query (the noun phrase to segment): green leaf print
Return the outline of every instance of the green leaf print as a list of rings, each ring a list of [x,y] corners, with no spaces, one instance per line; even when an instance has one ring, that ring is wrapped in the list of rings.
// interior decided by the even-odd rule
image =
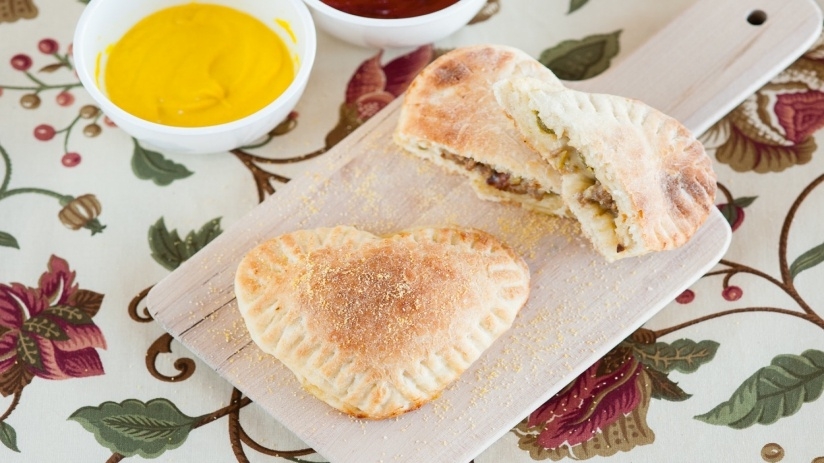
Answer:
[[[24,322],[21,327],[22,331],[27,332],[46,339],[56,341],[64,341],[69,339],[68,335],[65,332],[57,323],[48,317],[41,316],[37,316],[29,319]]]
[[[823,243],[809,250],[801,255],[791,264],[790,269],[791,278],[794,280],[797,275],[803,271],[813,267],[824,262],[824,243]]]
[[[742,197],[736,198],[733,200],[733,204],[742,208],[745,208],[751,205],[758,197],[756,196],[752,196],[748,197]]]
[[[215,218],[203,225],[197,232],[191,231],[186,238],[186,244],[192,255],[202,249],[222,232],[220,225],[220,218]]]
[[[171,184],[173,181],[187,177],[194,174],[184,166],[176,163],[167,159],[160,153],[143,148],[136,139],[133,139],[134,143],[134,149],[131,163],[133,171],[138,178],[146,180],[152,180],[156,185],[163,186]]]
[[[670,344],[659,342],[652,344],[633,344],[635,356],[641,363],[664,373],[668,373],[675,370],[684,373],[691,373],[695,371],[702,365],[712,360],[719,346],[718,342],[707,340],[697,342],[687,339],[679,339]]]
[[[584,80],[595,76],[605,71],[609,66],[612,58],[619,53],[619,37],[622,31],[619,30],[609,34],[592,35],[580,40],[569,40],[562,42],[554,47],[543,51],[538,60],[555,73],[560,79],[569,81]]]
[[[222,232],[220,225],[220,218],[212,219],[201,227],[197,232],[192,231],[187,234],[185,239],[181,239],[177,230],[168,230],[162,217],[149,228],[148,236],[149,244],[154,260],[167,269],[174,270],[182,263],[204,247]]]
[[[126,457],[137,455],[147,458],[155,458],[167,451],[178,447],[184,443],[197,419],[183,414],[175,405],[166,399],[158,398],[145,403],[135,399],[128,399],[120,403],[106,402],[97,407],[81,407],[68,418],[81,424],[87,431],[92,432],[99,443],[113,452],[119,453]]]
[[[567,14],[570,14],[582,7],[590,0],[570,0],[570,2],[569,9]]]
[[[92,318],[80,308],[63,305],[58,305],[45,310],[43,314],[48,314],[59,318],[73,325],[79,325],[92,324],[93,322]]]
[[[10,247],[14,248],[19,249],[19,245],[16,239],[10,234],[6,232],[0,231],[0,246],[5,247]]]
[[[25,333],[20,333],[16,344],[17,356],[20,359],[28,365],[38,369],[42,368],[42,360],[39,348],[35,340]]]
[[[735,429],[744,429],[756,423],[765,425],[775,423],[778,419],[795,414],[805,402],[811,402],[820,397],[824,387],[824,352],[816,350],[808,350],[799,355],[780,355],[774,358],[769,366],[760,369],[743,383],[732,395],[730,399],[720,404],[705,414],[694,416],[698,420],[711,424],[728,426]]]
[[[21,452],[17,446],[17,437],[15,429],[10,425],[4,421],[0,423],[0,441],[8,448],[16,452]]]

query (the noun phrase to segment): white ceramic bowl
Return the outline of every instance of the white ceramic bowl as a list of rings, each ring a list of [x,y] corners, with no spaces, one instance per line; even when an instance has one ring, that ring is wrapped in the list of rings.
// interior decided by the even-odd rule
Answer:
[[[127,133],[150,146],[170,152],[201,154],[225,151],[253,143],[286,118],[294,108],[306,87],[316,54],[316,32],[312,18],[306,6],[299,0],[197,0],[197,2],[224,5],[250,14],[272,28],[288,47],[297,67],[295,79],[277,99],[253,114],[228,123],[203,127],[176,127],[150,122],[131,115],[114,104],[106,97],[104,82],[98,82],[95,76],[102,76],[106,61],[106,48],[115,43],[137,22],[146,16],[164,8],[193,2],[191,0],[92,0],[86,7],[76,27],[73,44],[73,52],[76,70],[81,82],[106,115]],[[276,19],[285,21],[290,27],[295,39],[291,35]]]
[[[460,0],[456,3],[439,11],[420,16],[400,19],[382,19],[363,17],[342,12],[318,0],[302,0],[312,9],[315,20],[319,27],[332,35],[345,41],[360,46],[382,48],[391,48],[412,47],[434,42],[449,36],[468,23],[480,10],[488,0]]]

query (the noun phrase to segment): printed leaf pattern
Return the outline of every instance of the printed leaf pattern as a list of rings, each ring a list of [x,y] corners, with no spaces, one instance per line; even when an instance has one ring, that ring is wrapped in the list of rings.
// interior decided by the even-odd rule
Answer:
[[[702,365],[713,359],[719,345],[717,342],[706,340],[697,343],[688,339],[679,339],[670,344],[660,342],[649,345],[635,344],[635,350],[638,360],[646,365],[664,373],[668,373],[676,370],[685,373],[691,373],[695,371]]]
[[[184,166],[167,159],[161,154],[157,152],[148,150],[144,148],[134,138],[134,149],[131,164],[133,172],[138,178],[152,181],[159,186],[170,185],[173,181],[188,177],[194,173]]]
[[[192,231],[187,234],[185,239],[181,239],[177,230],[168,230],[162,217],[149,229],[149,243],[154,260],[168,270],[174,270],[182,263],[204,247],[221,233],[220,218],[213,219],[206,223],[197,232]]]
[[[686,393],[673,381],[669,379],[667,374],[654,368],[645,365],[644,369],[651,384],[651,398],[672,401],[682,401],[691,397],[691,394]]]
[[[775,357],[769,366],[760,369],[745,381],[732,395],[729,400],[725,401],[706,413],[694,418],[710,424],[727,426],[736,429],[743,429],[757,423],[766,425],[774,423],[781,418],[790,416],[796,413],[804,403],[813,401],[820,397],[824,388],[824,352],[816,350],[808,350],[799,355],[786,354]]]
[[[751,205],[757,198],[757,196],[753,196],[749,197],[743,197],[737,198],[732,202],[737,206],[743,208],[745,208]]]
[[[44,313],[48,315],[52,315],[68,323],[76,325],[90,324],[93,323],[91,316],[80,307],[63,305],[60,305],[47,309]],[[60,329],[59,324],[56,328]]]
[[[21,333],[17,340],[17,357],[27,365],[37,370],[41,370],[43,366],[39,348],[36,341],[26,334]]]
[[[43,72],[50,73],[54,72],[64,67],[65,65],[61,63],[54,63],[41,67],[38,72]]]
[[[15,429],[5,421],[1,421],[0,424],[0,443],[1,443],[11,450],[16,452],[20,452],[20,451],[17,445],[17,437]]]
[[[175,405],[166,399],[158,398],[145,403],[134,399],[128,399],[120,403],[106,402],[97,407],[83,407],[74,412],[69,418],[79,423],[88,431],[93,433],[98,442],[105,447],[126,457],[137,455],[147,458],[155,458],[167,451],[178,447],[184,443],[195,423],[196,419],[183,414]]]
[[[69,339],[68,335],[61,328],[58,324],[49,318],[44,316],[36,316],[38,317],[33,317],[22,324],[22,331],[34,334],[45,339],[56,341],[64,341]]]
[[[71,295],[68,300],[70,306],[78,308],[90,317],[94,317],[97,313],[103,301],[103,295],[89,290],[79,289]]]
[[[554,47],[543,51],[539,57],[539,61],[555,73],[560,79],[570,81],[585,80],[593,77],[605,71],[609,67],[611,60],[620,52],[619,37],[622,31],[619,30],[609,34],[592,35],[580,40],[569,40],[562,42]]]
[[[31,382],[35,375],[30,369],[24,368],[22,362],[18,362],[9,367],[0,377],[0,392],[5,398],[15,393],[20,391]]]
[[[809,269],[824,262],[824,243],[823,243],[807,251],[798,257],[790,266],[790,273],[793,280],[800,273],[805,270]]]
[[[582,7],[590,0],[570,0],[569,11],[568,9],[568,14],[570,14]]]
[[[11,247],[19,250],[19,245],[16,239],[10,234],[6,232],[0,231],[0,246],[5,247]]]

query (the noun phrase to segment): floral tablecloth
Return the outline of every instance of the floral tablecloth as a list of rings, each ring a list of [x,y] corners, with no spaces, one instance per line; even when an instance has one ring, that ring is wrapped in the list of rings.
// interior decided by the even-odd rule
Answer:
[[[412,50],[381,50],[352,47],[321,33],[317,61],[307,92],[290,116],[257,145],[208,156],[182,156],[150,150],[118,129],[91,101],[73,72],[71,42],[74,26],[86,4],[77,0],[0,0],[0,395],[0,462],[153,460],[227,462],[325,461],[162,331],[145,310],[145,293],[158,281],[295,175],[311,169],[314,161],[402,92],[413,76],[439,53],[463,44],[487,42],[519,46],[567,80],[584,79],[605,71],[691,4],[691,0],[491,0],[470,25],[442,42]],[[719,265],[577,379],[474,460],[479,463],[567,459],[618,462],[767,461],[824,462],[824,398],[824,219],[824,149],[819,149],[824,127],[824,43],[820,42],[702,136],[720,177],[717,205],[734,230],[731,247]]]

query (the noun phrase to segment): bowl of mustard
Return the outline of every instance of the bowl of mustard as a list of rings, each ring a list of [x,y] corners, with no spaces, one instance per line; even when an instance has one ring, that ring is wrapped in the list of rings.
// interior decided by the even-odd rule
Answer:
[[[91,0],[76,26],[73,46],[76,71],[83,85],[102,109],[120,128],[147,145],[170,152],[199,154],[226,151],[253,143],[285,119],[294,108],[305,90],[316,54],[316,33],[313,21],[306,6],[298,0]]]

